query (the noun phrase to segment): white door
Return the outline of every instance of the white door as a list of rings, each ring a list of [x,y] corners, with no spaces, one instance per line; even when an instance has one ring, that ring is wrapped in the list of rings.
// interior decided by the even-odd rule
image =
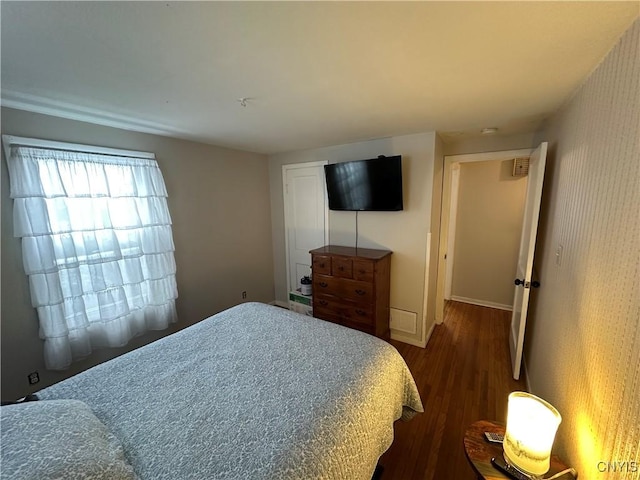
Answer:
[[[325,162],[308,163],[283,166],[283,186],[284,194],[287,267],[287,286],[289,291],[295,290],[300,287],[300,279],[311,274],[311,258],[309,251],[327,244],[328,226],[328,212],[324,171]]]
[[[543,142],[533,153],[530,158],[527,189],[516,278],[516,283],[509,341],[514,379],[519,379],[520,374],[527,314],[532,281],[533,264],[540,207],[548,142]]]

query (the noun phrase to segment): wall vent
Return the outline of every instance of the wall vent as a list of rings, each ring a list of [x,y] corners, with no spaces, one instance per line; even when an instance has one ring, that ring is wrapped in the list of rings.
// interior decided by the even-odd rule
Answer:
[[[417,334],[417,313],[415,312],[400,310],[401,309],[390,308],[390,328],[396,331],[411,334]]]
[[[528,176],[529,164],[529,157],[524,157],[520,158],[514,158],[513,163],[513,171],[512,176],[517,177],[524,176]]]

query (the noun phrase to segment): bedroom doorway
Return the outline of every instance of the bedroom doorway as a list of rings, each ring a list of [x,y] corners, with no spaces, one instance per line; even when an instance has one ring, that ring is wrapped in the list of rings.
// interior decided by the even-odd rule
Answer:
[[[300,278],[311,275],[311,258],[309,251],[322,246],[328,243],[328,230],[329,213],[327,204],[324,171],[327,161],[291,164],[282,166],[283,178],[284,214],[286,259],[287,273],[287,288],[289,293],[300,288]]]
[[[456,286],[458,291],[457,295],[453,287],[454,267],[456,260],[456,253],[455,242],[459,216],[462,215],[464,221],[464,211],[459,214],[458,209],[459,199],[463,200],[470,195],[460,195],[460,174],[462,169],[467,167],[478,178],[474,181],[476,187],[487,188],[483,186],[483,182],[491,182],[482,166],[489,164],[493,166],[490,171],[495,175],[502,174],[499,164],[511,161],[515,158],[529,157],[534,150],[528,149],[515,150],[459,155],[445,156],[442,202],[442,217],[440,235],[436,301],[436,323],[443,323],[444,301],[450,299],[492,307],[505,309],[511,307],[512,299],[508,298],[499,302],[479,302],[474,299],[477,295],[463,293],[469,287],[458,282]],[[469,256],[469,250],[472,246],[467,245],[466,248],[460,248],[460,257]],[[469,182],[464,182],[463,188],[474,188]],[[512,253],[515,261],[518,253],[517,248]],[[515,273],[515,269],[509,273],[509,277]],[[523,208],[524,199],[520,199],[523,204],[518,207]],[[460,278],[459,268],[456,272]],[[476,226],[476,233],[480,227]],[[490,239],[481,239],[486,241]]]
[[[517,150],[464,155],[445,156],[442,203],[442,219],[440,233],[439,259],[436,298],[436,323],[442,323],[447,282],[446,274],[452,270],[447,264],[453,259],[448,258],[448,249],[451,245],[449,237],[453,228],[451,224],[456,218],[451,214],[452,206],[456,204],[453,198],[456,193],[454,166],[464,163],[494,160],[507,160],[526,157],[528,161],[528,176],[520,238],[517,267],[515,273],[515,283],[509,341],[514,379],[519,379],[530,289],[536,286],[532,279],[536,237],[541,200],[547,149],[548,144],[544,142],[534,150]]]

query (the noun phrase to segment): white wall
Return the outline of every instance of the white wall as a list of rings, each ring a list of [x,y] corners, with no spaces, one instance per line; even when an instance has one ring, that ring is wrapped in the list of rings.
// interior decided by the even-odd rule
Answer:
[[[525,341],[525,359],[531,390],[555,405],[563,416],[556,443],[558,451],[570,465],[578,470],[581,479],[638,479],[640,473],[630,471],[628,462],[635,461],[640,472],[640,291],[638,286],[640,253],[640,19],[634,24],[568,103],[555,116],[548,131],[550,145],[536,258],[541,284],[533,298]],[[607,465],[599,462],[627,462],[627,468],[613,473]],[[556,262],[556,249],[563,246],[561,263]]]
[[[326,160],[330,163],[371,158],[381,155],[402,155],[403,169],[404,211],[398,212],[358,212],[359,247],[388,249],[393,251],[391,266],[391,307],[415,313],[417,322],[415,335],[392,330],[392,336],[417,343],[428,330],[433,319],[428,319],[427,326],[423,325],[427,236],[431,227],[431,212],[436,136],[434,132],[394,137],[343,145],[273,155],[269,157],[269,168],[271,195],[274,269],[276,300],[287,301],[283,192],[282,187],[282,165]],[[329,219],[330,244],[355,246],[355,212],[332,212]]]
[[[99,350],[87,359],[73,364],[70,370],[61,373],[44,370],[42,343],[38,337],[38,322],[35,310],[31,307],[28,282],[22,267],[22,256],[19,239],[13,237],[12,202],[9,198],[8,178],[6,162],[1,161],[2,229],[1,355],[2,399],[16,398],[53,383],[103,361],[191,324],[242,301],[241,292],[246,289],[249,300],[268,302],[274,299],[267,157],[262,155],[225,149],[203,144],[116,129],[10,109],[2,109],[2,133],[44,139],[154,152],[164,176],[169,195],[168,203],[173,222],[178,291],[177,307],[179,322],[166,331],[149,333],[133,340],[124,348]],[[27,373],[40,371],[41,382],[33,387],[27,383]]]

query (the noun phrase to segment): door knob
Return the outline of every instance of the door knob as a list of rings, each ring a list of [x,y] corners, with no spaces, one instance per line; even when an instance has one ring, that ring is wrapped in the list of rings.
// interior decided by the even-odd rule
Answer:
[[[514,282],[514,283],[516,286],[523,285],[523,287],[525,283],[524,279],[522,280],[516,278]]]

